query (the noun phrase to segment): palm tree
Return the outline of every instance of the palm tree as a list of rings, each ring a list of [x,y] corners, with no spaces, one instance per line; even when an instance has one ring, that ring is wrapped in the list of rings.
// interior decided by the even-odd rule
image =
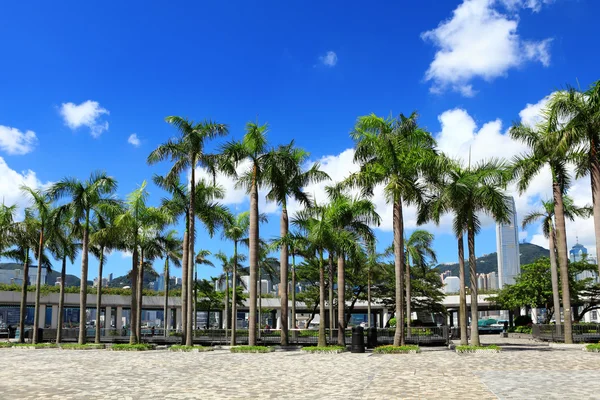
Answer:
[[[532,211],[523,218],[522,225],[524,230],[529,225],[539,220],[542,220],[542,231],[544,235],[549,241],[551,275],[553,298],[553,303],[557,325],[557,334],[560,335],[560,298],[557,266],[556,245],[556,237],[553,219],[555,214],[555,206],[552,200],[542,201],[542,211]],[[592,213],[592,207],[577,207],[569,196],[564,196],[563,198],[564,216],[572,221],[577,217],[588,218]]]
[[[388,202],[393,204],[394,259],[396,288],[396,310],[398,323],[393,345],[404,345],[404,285],[404,227],[403,204],[420,204],[424,196],[423,184],[419,179],[436,160],[435,141],[430,133],[418,127],[417,114],[413,113],[408,117],[401,115],[396,119],[378,117],[373,114],[359,118],[351,135],[356,142],[354,160],[361,165],[360,171],[350,176],[347,181],[351,185],[361,187],[364,193],[372,195],[375,187],[382,184]]]
[[[15,217],[17,209],[17,205],[8,206],[3,203],[0,206],[0,255],[7,248],[11,246],[13,238],[15,225]]]
[[[39,318],[41,279],[42,272],[41,272],[44,255],[44,248],[46,244],[46,235],[51,221],[56,210],[52,206],[52,201],[47,192],[37,189],[33,189],[26,186],[21,186],[21,190],[23,194],[31,198],[33,204],[30,210],[35,213],[35,217],[37,218],[39,235],[37,255],[38,263],[36,279],[35,309],[34,318],[33,343],[37,343],[42,339],[38,337]],[[46,268],[50,271],[50,264]]]
[[[232,283],[233,287],[232,294],[232,320],[231,345],[236,345],[236,330],[237,312],[236,308],[237,296],[236,290],[237,274],[237,268],[239,260],[238,247],[238,243],[246,243],[250,224],[250,216],[249,212],[244,212],[239,214],[225,225],[222,233],[222,237],[233,242],[234,244],[234,250],[232,264]],[[252,288],[252,282],[250,282],[251,287],[249,289],[251,292]]]
[[[367,242],[366,249],[367,250],[365,256],[366,256],[365,265],[367,272],[367,310],[368,316],[367,316],[369,328],[373,326],[372,322],[371,313],[372,296],[371,293],[374,275],[380,272],[385,271],[385,264],[381,262],[380,258],[386,254],[377,253],[375,244],[375,240],[371,241],[372,242]]]
[[[302,189],[309,184],[329,179],[328,175],[319,169],[320,165],[316,163],[308,170],[303,169],[304,164],[308,161],[309,153],[299,148],[294,147],[294,143],[292,142],[286,146],[282,146],[269,152],[267,164],[264,172],[266,181],[270,189],[267,195],[267,199],[275,202],[281,206],[280,231],[280,237],[286,237],[289,230],[289,219],[287,206],[289,197],[305,206],[310,206],[310,198]],[[282,323],[281,328],[281,345],[288,345],[288,293],[289,247],[285,245],[280,245],[280,279],[279,291],[281,306]]]
[[[207,168],[214,174],[216,173],[216,156],[205,153],[206,142],[219,136],[228,135],[228,126],[208,120],[196,122],[177,116],[170,116],[165,119],[178,130],[179,137],[172,139],[161,145],[150,154],[147,160],[148,164],[152,164],[169,159],[173,164],[167,176],[170,180],[178,181],[178,177],[185,171],[190,170],[189,191],[189,207],[186,214],[187,223],[184,238],[184,251],[187,255],[183,263],[182,280],[182,310],[186,314],[182,319],[185,334],[184,336],[186,345],[192,345],[192,277],[195,239],[196,183],[195,169],[199,166]]]
[[[528,145],[530,149],[528,153],[513,158],[513,177],[518,180],[518,188],[521,193],[525,191],[534,177],[545,167],[549,167],[551,171],[554,211],[557,256],[560,274],[564,315],[564,329],[565,343],[572,343],[572,330],[571,303],[568,273],[568,256],[566,234],[564,197],[570,185],[571,179],[567,169],[567,163],[569,159],[559,145],[562,139],[562,134],[551,120],[547,119],[535,127],[528,127],[521,124],[513,126],[510,130],[511,137]]]
[[[238,186],[245,188],[250,197],[249,232],[249,265],[250,269],[249,308],[249,335],[248,344],[251,346],[256,345],[257,293],[257,279],[259,248],[259,222],[258,191],[266,182],[264,171],[267,166],[268,159],[266,134],[268,128],[268,124],[260,125],[250,122],[246,126],[246,133],[241,141],[229,142],[222,149],[221,169],[227,174],[236,177]],[[235,170],[241,161],[249,160],[249,165],[239,176]]]
[[[549,101],[547,115],[550,125],[561,129],[564,134],[561,150],[568,150],[574,153],[578,177],[590,174],[596,243],[597,259],[600,259],[600,139],[600,81],[596,81],[585,91],[579,91],[573,88],[563,91],[556,92]]]
[[[259,291],[258,292],[258,301],[259,339],[260,337],[260,330],[262,327],[262,281],[263,275],[272,282],[279,278],[278,264],[278,260],[274,257],[269,256],[270,246],[265,242],[261,240],[260,247],[258,270]],[[287,323],[286,319],[286,315],[282,313],[281,316],[281,327]],[[282,284],[280,280],[280,285]]]
[[[201,249],[196,254],[195,258],[194,277],[194,300],[193,305],[194,309],[193,314],[194,317],[193,322],[193,327],[195,331],[197,328],[197,318],[196,305],[198,301],[197,292],[198,279],[197,272],[197,265],[205,265],[209,266],[214,267],[214,263],[207,258],[208,256],[212,254],[209,250],[205,250]]]
[[[223,274],[219,276],[217,282],[221,285],[225,282],[225,307],[223,320],[225,329],[225,337],[228,338],[228,326],[232,321],[235,326],[235,318],[233,315],[230,321],[229,317],[230,301],[229,295],[230,289],[229,283],[230,281],[229,275],[233,270],[235,265],[236,272],[242,271],[246,270],[241,263],[246,261],[246,256],[242,254],[237,254],[231,257],[227,257],[225,253],[220,251],[214,255],[221,263],[223,271]],[[245,284],[237,276],[237,282],[232,281],[233,291],[236,295],[235,297],[237,302],[237,284]],[[237,263],[235,263],[235,259],[237,259]]]
[[[116,180],[102,172],[93,172],[85,182],[74,178],[66,178],[54,184],[49,190],[50,197],[56,200],[67,196],[71,198],[68,206],[76,224],[82,225],[82,250],[81,273],[80,296],[80,322],[78,344],[85,344],[86,340],[87,300],[87,286],[88,264],[89,242],[90,224],[94,215],[104,206],[113,206],[118,202],[110,197],[116,190],[117,186]]]
[[[170,272],[170,264],[171,264],[179,268],[181,267],[182,251],[182,241],[175,230],[171,230],[160,236],[159,242],[161,246],[161,256],[164,260],[164,306],[164,333],[165,337],[168,337],[168,328],[170,320],[168,304],[169,294]]]

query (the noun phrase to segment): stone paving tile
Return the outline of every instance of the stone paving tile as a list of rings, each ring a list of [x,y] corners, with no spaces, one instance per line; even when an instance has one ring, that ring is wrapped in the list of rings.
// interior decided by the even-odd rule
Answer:
[[[306,354],[299,352],[277,352],[266,354],[231,354],[223,349],[208,353],[173,353],[165,351],[135,352],[112,352],[103,350],[67,351],[53,349],[26,351],[0,348],[0,399],[278,399],[539,399],[577,399],[600,398],[600,354],[587,353],[577,350],[550,349],[547,345],[519,341],[509,343],[501,354],[457,354],[448,350],[424,351],[420,354],[396,355],[352,354]]]

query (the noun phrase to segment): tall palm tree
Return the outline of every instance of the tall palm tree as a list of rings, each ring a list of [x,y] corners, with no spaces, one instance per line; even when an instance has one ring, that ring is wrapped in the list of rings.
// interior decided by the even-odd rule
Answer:
[[[367,272],[367,320],[368,326],[369,328],[373,326],[371,313],[372,297],[371,291],[374,277],[379,273],[385,271],[385,264],[381,262],[381,257],[387,254],[377,253],[375,244],[376,244],[375,240],[366,243],[366,247],[365,262],[364,266]]]
[[[11,246],[13,238],[15,226],[15,217],[17,210],[17,205],[8,206],[3,203],[0,206],[0,255],[7,248]]]
[[[232,326],[231,339],[231,345],[236,345],[236,332],[237,312],[236,308],[237,300],[236,285],[238,277],[237,276],[237,268],[239,260],[238,247],[239,243],[247,243],[247,237],[250,225],[250,212],[244,212],[239,214],[225,225],[222,232],[222,237],[233,242],[234,244],[234,250],[232,264],[232,284],[233,288],[232,293],[232,309],[231,322]],[[252,282],[250,282],[251,287],[249,289],[251,292],[252,288]]]
[[[532,211],[523,218],[522,225],[524,230],[529,225],[541,219],[542,230],[543,234],[549,241],[550,262],[553,299],[553,303],[556,321],[557,332],[560,336],[560,298],[557,266],[556,245],[556,237],[554,224],[555,206],[554,202],[550,200],[546,201],[542,201],[542,210]],[[564,216],[572,221],[577,217],[588,218],[592,213],[592,207],[577,207],[569,196],[563,196]]]
[[[286,237],[289,230],[289,219],[287,207],[290,198],[305,206],[310,206],[310,198],[302,189],[309,184],[329,179],[328,175],[319,169],[320,165],[316,163],[307,170],[302,169],[310,154],[302,149],[295,147],[293,141],[289,145],[282,146],[269,152],[267,164],[264,172],[266,181],[269,187],[267,199],[275,202],[281,206],[280,229],[280,237]],[[281,306],[282,323],[281,328],[281,345],[288,345],[288,293],[289,247],[285,245],[280,245],[280,279],[279,291]]]
[[[170,272],[170,264],[178,268],[181,268],[182,250],[183,252],[182,240],[178,236],[177,231],[171,230],[160,236],[159,242],[161,247],[161,256],[164,260],[164,307],[164,333],[166,338],[168,335],[168,329],[170,321],[170,316],[168,304],[169,294]]]
[[[259,219],[258,192],[259,188],[265,185],[266,181],[264,173],[268,159],[266,134],[268,129],[268,124],[260,125],[250,122],[246,126],[246,133],[241,141],[229,142],[222,149],[221,167],[224,172],[231,176],[237,177],[237,185],[245,188],[250,197],[249,230],[249,266],[250,270],[249,307],[249,345],[256,345],[256,339],[257,329],[256,325],[257,313],[257,280],[259,249]],[[249,165],[241,174],[237,173],[236,169],[241,161],[249,161]]]
[[[564,134],[561,150],[568,150],[574,153],[578,177],[590,174],[596,244],[597,259],[600,260],[600,80],[595,82],[585,91],[580,91],[573,88],[563,91],[556,92],[551,98],[548,104],[547,116],[550,124],[561,129]]]
[[[514,157],[513,162],[513,176],[518,182],[518,188],[520,192],[524,192],[534,177],[545,167],[549,167],[551,172],[554,209],[554,213],[557,255],[562,289],[562,301],[564,313],[564,337],[565,343],[572,343],[572,330],[571,301],[568,274],[568,253],[567,246],[564,199],[571,182],[571,178],[567,169],[568,157],[559,145],[563,134],[551,120],[547,118],[535,127],[530,127],[520,124],[513,126],[510,130],[511,137],[528,145],[529,149],[527,153]]]
[[[205,148],[208,141],[219,136],[228,135],[228,126],[208,120],[196,122],[177,116],[169,116],[165,120],[178,130],[179,136],[161,145],[150,154],[147,160],[148,164],[152,164],[169,159],[173,164],[167,176],[174,180],[184,172],[189,170],[189,207],[186,214],[187,222],[184,237],[184,252],[188,254],[183,264],[182,278],[182,308],[185,314],[182,320],[184,327],[186,345],[192,345],[192,287],[195,237],[196,191],[196,170],[198,166],[206,168],[215,175],[216,171],[216,157],[205,152]]]
[[[26,186],[21,186],[21,190],[25,196],[29,196],[32,203],[30,210],[34,213],[38,223],[39,237],[37,255],[38,262],[36,280],[35,306],[34,317],[33,344],[41,340],[38,336],[39,318],[41,280],[42,270],[42,264],[44,256],[44,249],[46,245],[46,236],[51,221],[56,210],[52,204],[52,200],[47,192],[38,189],[34,189]],[[48,265],[48,270],[51,268]]]
[[[194,300],[193,305],[194,309],[193,314],[194,318],[193,319],[193,327],[195,331],[197,328],[197,316],[196,305],[198,301],[197,292],[198,279],[197,272],[197,265],[204,265],[214,267],[214,263],[206,257],[212,254],[209,250],[200,249],[196,254],[195,258],[194,275]]]
[[[74,178],[66,178],[52,185],[48,192],[54,200],[65,197],[71,197],[68,206],[76,224],[82,225],[82,250],[81,273],[80,296],[80,322],[78,344],[85,344],[86,340],[87,300],[87,287],[88,265],[89,242],[90,224],[95,213],[104,206],[113,206],[118,202],[110,197],[116,191],[117,183],[115,179],[107,175],[103,172],[93,172],[85,182]]]
[[[272,282],[279,279],[279,273],[278,269],[279,263],[275,257],[268,256],[271,248],[265,241],[261,241],[260,246],[258,273],[259,288],[258,293],[258,303],[259,339],[260,337],[260,330],[262,326],[262,278],[265,277]],[[282,327],[286,322],[285,314],[281,314],[281,323]]]
[[[398,322],[394,339],[394,345],[401,345],[405,343],[404,326],[404,263],[404,227],[403,204],[421,204],[424,196],[424,188],[420,178],[436,160],[435,141],[431,134],[418,126],[416,112],[407,117],[401,114],[397,119],[377,117],[373,114],[359,118],[351,135],[356,142],[354,160],[361,165],[359,172],[351,175],[346,182],[361,187],[366,194],[372,194],[375,187],[382,183],[387,201],[393,205],[394,259],[396,287],[396,310]]]
[[[245,285],[238,275],[237,278],[237,282],[231,280],[232,286],[229,285],[230,277],[235,265],[236,273],[242,271],[247,272],[245,267],[241,263],[246,261],[247,257],[243,254],[237,254],[234,256],[229,257],[224,253],[220,251],[214,255],[220,261],[223,270],[223,274],[219,276],[217,282],[221,285],[225,284],[225,306],[223,319],[225,330],[225,337],[228,337],[228,325],[233,322],[235,325],[235,317],[229,318],[230,302],[229,292],[231,286],[236,294],[236,302],[237,300],[237,284]],[[237,263],[234,262],[237,258]]]

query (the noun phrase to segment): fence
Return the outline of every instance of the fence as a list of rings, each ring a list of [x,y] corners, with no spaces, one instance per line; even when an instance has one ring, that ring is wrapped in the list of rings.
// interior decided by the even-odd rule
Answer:
[[[596,342],[600,341],[600,324],[572,324],[573,342],[577,343]],[[564,342],[564,325],[560,325],[561,328],[559,333],[556,325],[534,324],[532,327],[532,336],[534,338],[546,341],[560,342]]]

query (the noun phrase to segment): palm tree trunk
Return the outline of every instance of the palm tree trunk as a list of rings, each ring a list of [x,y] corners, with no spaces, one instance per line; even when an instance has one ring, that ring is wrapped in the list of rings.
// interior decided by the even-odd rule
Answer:
[[[186,228],[184,234],[183,240],[182,263],[182,282],[181,301],[182,307],[181,318],[182,318],[181,322],[182,344],[186,344],[187,322],[188,322],[187,315],[188,300],[187,293],[187,281],[188,259],[189,237],[189,217],[186,213]]]
[[[164,290],[164,309],[163,313],[164,325],[164,336],[168,338],[168,330],[170,327],[170,314],[168,306],[169,292],[169,282],[170,278],[169,273],[169,262],[168,255],[165,259],[164,276],[165,285]]]
[[[29,249],[25,247],[25,254],[23,272],[23,280],[21,296],[20,312],[19,323],[19,330],[20,334],[19,339],[19,343],[24,343],[24,334],[27,305],[28,282],[29,266],[28,264],[29,260]]]
[[[400,346],[405,344],[404,315],[404,247],[403,214],[401,198],[395,200],[393,208],[394,250],[395,278],[395,295],[396,321],[397,321],[394,339],[394,346]]]
[[[599,144],[595,136],[593,136],[590,142],[590,176],[592,197],[592,201],[596,246],[596,260],[600,260],[600,163],[598,151]],[[600,275],[600,262],[598,262],[598,271]]]
[[[320,320],[319,324],[318,343],[318,347],[325,347],[327,344],[325,332],[325,275],[323,257],[323,251],[319,250],[319,302],[319,312]],[[309,328],[308,326],[305,328]]]
[[[96,310],[96,320],[95,339],[95,343],[98,344],[100,343],[101,330],[100,323],[101,304],[102,288],[103,260],[104,253],[104,249],[105,248],[101,247],[101,251],[98,270],[98,285],[97,289]],[[106,319],[104,322],[104,326],[106,329]]]
[[[467,330],[468,322],[466,296],[466,280],[465,271],[464,248],[464,235],[462,231],[457,240],[458,246],[459,274],[459,282],[460,286],[459,291],[459,319],[460,341],[461,345],[468,345],[468,334]]]
[[[35,307],[34,315],[34,319],[33,342],[34,344],[39,342],[41,338],[39,338],[39,314],[40,300],[41,278],[41,272],[42,264],[43,252],[44,230],[43,225],[40,231],[38,253],[38,263],[36,281]]]
[[[338,345],[345,346],[345,326],[346,328],[345,319],[345,256],[342,252],[338,257],[337,269],[338,288],[337,293],[338,291]]]
[[[140,251],[140,260],[137,281],[137,323],[135,327],[138,340],[142,341],[142,332],[141,325],[142,327],[143,304],[142,299],[143,301],[144,277],[144,251],[142,248]]]
[[[285,346],[289,345],[288,334],[289,313],[288,306],[288,271],[289,267],[288,262],[288,246],[285,242],[280,251],[280,287],[279,292],[281,300],[281,338],[280,345]],[[280,224],[280,238],[287,238],[288,232],[288,215],[286,206],[283,203],[282,208]]]
[[[130,331],[130,344],[134,344],[138,343],[139,337],[138,339],[136,327],[137,323],[138,314],[137,305],[137,286],[138,264],[138,255],[137,242],[134,246],[132,257],[131,284],[131,298],[130,321],[129,327]]]
[[[330,252],[328,259],[329,260],[328,279],[328,297],[329,319],[329,340],[331,344],[333,335],[333,330],[335,327],[334,321],[333,290],[334,281],[333,276],[334,276],[333,271],[333,256]]]
[[[229,272],[225,270],[225,280],[226,284],[225,293],[225,304],[223,321],[224,325],[225,333],[225,339],[227,339],[228,335],[229,313]]]
[[[257,273],[258,263],[259,241],[258,203],[257,176],[257,168],[254,164],[252,181],[250,193],[249,250],[250,283],[249,294],[249,329],[248,344],[252,346],[256,345],[256,330],[257,298]]]
[[[559,184],[556,179],[553,179],[553,193],[555,205],[556,232],[558,261],[560,270],[560,276],[562,291],[562,299],[564,318],[564,342],[567,344],[573,343],[572,329],[571,304],[569,283],[567,245],[563,198],[562,192]]]
[[[262,316],[262,287],[261,270],[260,265],[259,263],[258,272],[258,278],[259,280],[258,289],[258,340],[262,339],[261,338]]]
[[[553,303],[556,325],[556,330],[558,335],[561,335],[561,316],[559,286],[557,264],[556,248],[555,241],[556,241],[554,229],[552,225],[549,230],[549,241],[550,261],[551,275],[553,298]]]
[[[477,286],[476,268],[475,245],[475,233],[473,223],[471,219],[468,229],[468,245],[469,255],[470,277],[471,299],[471,344],[474,346],[480,346],[478,327],[478,304],[477,297],[478,293]]]
[[[193,293],[193,323],[194,321],[193,327],[194,331],[198,329],[197,324],[197,283],[198,279],[197,274],[197,266],[193,263],[192,263],[194,271]],[[209,325],[209,321],[207,321],[207,326]]]
[[[88,265],[89,231],[89,210],[86,213],[86,220],[83,232],[82,251],[81,276],[80,291],[80,310],[79,333],[78,344],[85,344],[87,339],[86,336],[87,312],[87,287]]]
[[[194,307],[192,303],[193,273],[194,260],[195,230],[195,168],[196,163],[193,159],[191,164],[190,185],[189,219],[188,247],[189,247],[188,255],[187,286],[187,300],[188,304],[187,309],[187,323],[186,330],[185,343],[188,347],[193,345],[193,325],[197,315],[193,315]]]
[[[369,267],[367,274],[368,274],[367,278],[367,309],[368,317],[367,315],[368,321],[368,327],[370,328],[372,327],[371,312],[371,270]]]
[[[56,343],[60,344],[62,340],[62,331],[64,307],[64,296],[66,273],[66,256],[63,256],[62,260],[61,275],[60,291],[59,298],[58,315],[57,328]]]
[[[296,292],[295,288],[296,284],[295,267],[295,255],[296,254],[292,253],[292,266],[291,281],[292,291],[291,295],[292,309],[291,315],[292,325],[292,329],[296,329],[297,325],[296,316],[296,307],[295,292]]]
[[[236,334],[237,312],[237,292],[236,288],[237,284],[237,241],[234,241],[234,260],[232,276],[232,309],[231,322],[232,326],[231,339],[231,344],[232,346],[236,345]]]
[[[410,262],[408,253],[406,253],[406,266],[405,264],[406,274],[405,280],[406,286],[406,312],[407,330],[407,334],[406,332],[407,337],[411,337],[411,313],[412,315],[411,308],[411,285],[410,266]]]

